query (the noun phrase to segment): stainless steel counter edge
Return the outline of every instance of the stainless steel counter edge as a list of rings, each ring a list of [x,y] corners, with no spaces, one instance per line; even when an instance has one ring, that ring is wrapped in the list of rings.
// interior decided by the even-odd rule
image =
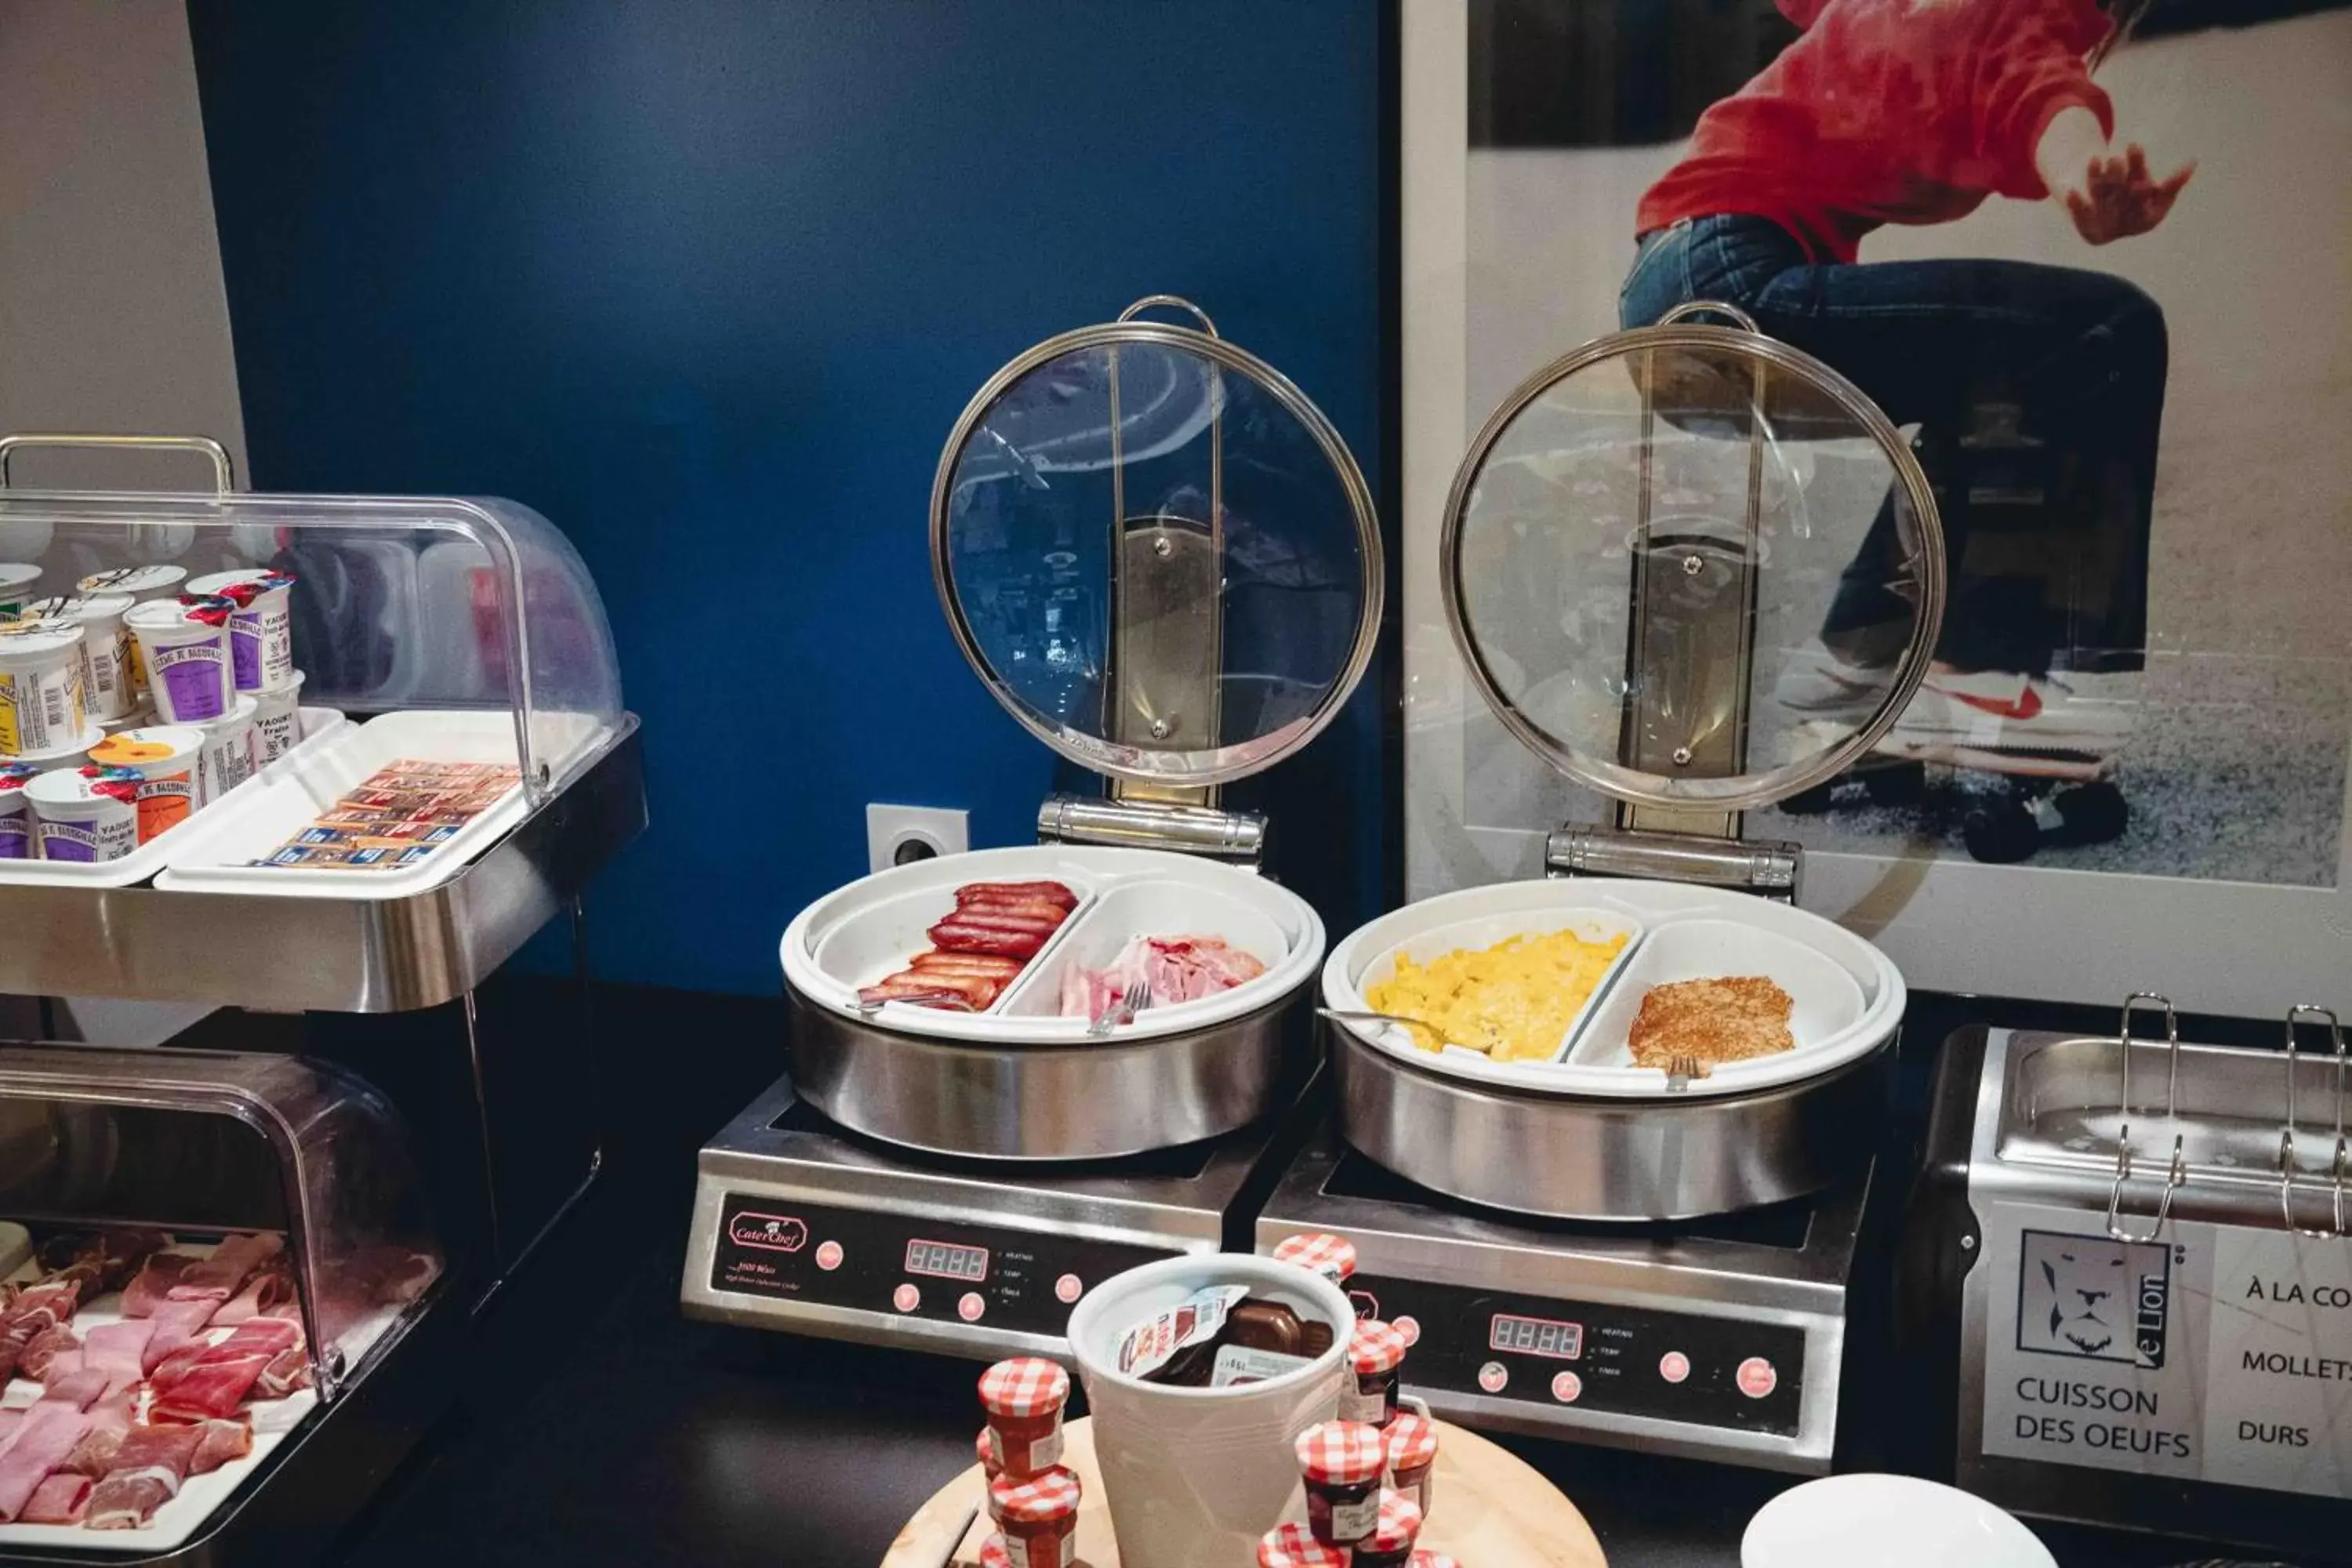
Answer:
[[[105,889],[0,884],[0,993],[36,995],[88,995],[247,1006],[276,1011],[398,1012],[436,1005],[474,989],[570,900],[646,823],[638,721],[629,714],[602,756],[479,858],[441,886],[405,899],[363,900],[170,891],[152,887]]]

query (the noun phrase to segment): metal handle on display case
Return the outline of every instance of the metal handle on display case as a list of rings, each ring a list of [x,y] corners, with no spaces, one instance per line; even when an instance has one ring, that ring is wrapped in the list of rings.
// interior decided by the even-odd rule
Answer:
[[[2283,1221],[2294,1233],[2315,1238],[2332,1238],[2345,1234],[2347,1162],[2346,1111],[2347,1058],[2346,1037],[2334,1010],[2306,1004],[2290,1008],[2285,1019],[2285,1119],[2279,1145],[2280,1198]],[[2324,1020],[2328,1027],[2336,1076],[2333,1157],[2331,1163],[2331,1229],[2306,1228],[2297,1224],[2293,1207],[2297,1172],[2294,1152],[2296,1130],[2297,1026],[2305,1021]]]
[[[16,451],[27,448],[196,452],[207,458],[214,468],[216,494],[225,497],[236,491],[233,461],[222,443],[205,436],[115,435],[76,433],[26,433],[0,436],[0,489],[10,488],[10,461]]]
[[[2178,1128],[2179,1078],[2181,1046],[2176,1010],[2168,998],[2151,993],[2134,993],[2122,1007],[2118,1031],[2119,1081],[2116,1170],[2107,1207],[2106,1230],[2112,1239],[2137,1245],[2156,1240],[2168,1219],[2174,1194],[2186,1180],[2185,1136]],[[2134,1235],[2121,1213],[2123,1190],[2134,1173],[2130,1122],[2134,1109],[2130,1092],[2130,1064],[2133,1047],[2132,1025],[2134,1011],[2144,1005],[2162,1007],[2168,1064],[2165,1120],[2176,1127],[2166,1181],[2152,1224],[2145,1235]]]

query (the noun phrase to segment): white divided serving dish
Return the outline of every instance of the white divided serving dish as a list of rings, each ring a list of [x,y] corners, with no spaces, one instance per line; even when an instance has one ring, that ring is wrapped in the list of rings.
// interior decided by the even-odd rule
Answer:
[[[165,867],[190,835],[222,823],[250,806],[268,786],[267,783],[351,727],[343,715],[332,709],[300,709],[303,739],[289,752],[257,771],[253,776],[163,835],[137,847],[129,855],[110,861],[80,862],[26,859],[0,859],[0,884],[55,885],[90,888],[129,887],[147,881]]]
[[[807,1002],[861,1023],[936,1038],[989,1045],[1068,1044],[1083,1039],[1088,1020],[1056,1015],[1060,978],[1068,963],[1105,966],[1137,935],[1211,935],[1250,952],[1266,965],[1265,973],[1230,990],[1189,1003],[1148,1008],[1113,1036],[1118,1042],[1181,1033],[1250,1014],[1311,980],[1324,955],[1321,921],[1298,895],[1247,872],[1190,856],[1144,849],[1038,846],[971,852],[894,868],[846,885],[803,910],[784,931],[780,954],[786,982]],[[894,1002],[869,1015],[857,1007],[857,990],[898,971],[930,945],[926,931],[953,909],[955,889],[969,882],[1061,880],[1081,902],[986,1014],[971,1014]]]
[[[1415,1067],[1479,1082],[1562,1096],[1645,1099],[1667,1094],[1664,1071],[1631,1066],[1624,1043],[1643,995],[1651,985],[1675,980],[1763,973],[1791,994],[1794,1049],[1719,1068],[1675,1095],[1676,1100],[1742,1094],[1813,1078],[1868,1056],[1894,1035],[1906,995],[1900,973],[1876,947],[1818,915],[1731,890],[1637,880],[1547,879],[1464,889],[1412,904],[1360,928],[1333,947],[1321,978],[1326,1005],[1337,1010],[1369,1011],[1362,990],[1390,973],[1399,950],[1422,961],[1461,947],[1491,945],[1516,932],[1640,931],[1571,1025],[1559,1060],[1498,1064],[1473,1050],[1424,1051],[1395,1025],[1343,1025],[1356,1038]]]
[[[400,710],[373,718],[273,766],[255,798],[207,822],[192,821],[163,840],[173,847],[155,885],[164,889],[359,900],[412,897],[448,879],[528,816],[528,795],[519,784],[420,863],[393,870],[359,870],[257,865],[383,766],[403,760],[517,763],[513,712],[498,710]],[[604,727],[586,717],[541,713],[541,733],[556,741],[545,760],[557,778],[604,738]]]

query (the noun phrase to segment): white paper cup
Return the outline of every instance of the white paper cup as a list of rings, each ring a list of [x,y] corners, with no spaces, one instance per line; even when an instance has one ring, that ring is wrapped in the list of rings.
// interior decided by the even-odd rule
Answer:
[[[254,717],[254,761],[256,767],[268,765],[291,751],[302,739],[299,697],[305,673],[296,670],[291,684],[280,689],[258,691],[251,694],[257,709]]]
[[[37,774],[37,769],[23,764],[0,762],[0,860],[21,860],[34,858],[35,843],[32,813],[22,789]]]
[[[1252,1560],[1258,1538],[1277,1523],[1304,1517],[1303,1492],[1294,1445],[1299,1434],[1336,1415],[1354,1313],[1346,1296],[1330,1280],[1287,1263],[1246,1255],[1219,1254],[1179,1258],[1142,1266],[1105,1280],[1086,1295],[1072,1313],[1067,1332],[1093,1419],[1093,1439],[1125,1568],[1221,1568]],[[1116,1342],[1127,1329],[1216,1285],[1239,1285],[1332,1325],[1333,1347],[1303,1368],[1264,1382],[1214,1389],[1160,1386],[1120,1373],[1115,1367]]]
[[[135,602],[126,595],[79,595],[46,597],[28,603],[24,612],[29,616],[63,620],[84,628],[83,658],[85,697],[89,716],[104,723],[129,717],[138,705],[132,673],[130,635],[121,618]]]
[[[45,619],[13,622],[0,627],[0,756],[38,757],[92,742],[83,685],[83,629],[68,621]]]
[[[199,607],[169,599],[142,602],[128,612],[124,619],[138,644],[155,708],[166,724],[203,723],[225,715],[235,698],[226,609],[218,600]],[[205,617],[217,610],[217,624]]]
[[[33,596],[35,586],[43,576],[43,569],[37,565],[17,563],[0,563],[0,618],[22,615],[25,605]]]
[[[258,764],[256,718],[257,704],[254,696],[240,695],[228,715],[196,727],[204,738],[197,805],[202,806],[217,800],[252,776]]]
[[[24,788],[35,816],[40,859],[90,863],[118,859],[131,853],[138,844],[138,811],[135,800],[136,781],[120,795],[109,792],[111,782],[93,779],[76,768],[58,768],[40,774]]]
[[[186,593],[209,596],[228,596],[239,601],[230,623],[235,686],[239,691],[284,690],[297,679],[290,642],[290,596],[294,578],[257,568],[210,574],[189,582]]]
[[[136,602],[142,603],[163,597],[177,597],[187,576],[184,568],[165,564],[151,564],[106,570],[81,578],[77,585],[81,595],[128,595]]]
[[[159,726],[124,731],[107,738],[90,750],[88,759],[92,765],[122,769],[140,775],[138,792],[139,843],[145,844],[184,820],[209,798],[204,794],[201,774],[206,746],[206,732],[195,726]]]

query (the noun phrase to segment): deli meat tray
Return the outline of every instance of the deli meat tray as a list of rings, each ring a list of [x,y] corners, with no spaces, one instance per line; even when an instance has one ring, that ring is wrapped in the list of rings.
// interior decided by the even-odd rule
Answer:
[[[352,726],[342,714],[331,709],[305,708],[299,710],[302,738],[289,752],[255,771],[254,774],[170,830],[139,846],[131,854],[110,860],[85,862],[43,859],[0,859],[0,883],[96,888],[126,888],[149,881],[168,863],[181,846],[194,842],[191,834],[226,821],[257,800],[271,780],[295,766]]]
[[[401,900],[442,885],[521,822],[532,807],[519,773],[513,713],[505,710],[419,710],[390,712],[355,725],[299,759],[289,758],[238,810],[189,826],[155,881],[162,889],[353,900]],[[606,738],[606,730],[593,721],[543,713],[537,718],[540,752],[558,778]],[[459,783],[482,784],[450,811],[426,815],[408,808],[439,788],[449,800]],[[362,801],[389,802],[386,818],[368,821]]]
[[[901,1031],[993,1045],[1071,1043],[1087,1039],[1089,1024],[1137,981],[1150,988],[1150,1003],[1116,1031],[1122,1041],[1199,1029],[1273,1004],[1312,976],[1322,949],[1319,921],[1297,896],[1245,872],[1160,850],[1043,846],[966,853],[894,868],[854,882],[805,909],[785,931],[782,956],[787,979],[804,998],[830,1011]]]
[[[282,1237],[266,1231],[195,1240],[157,1230],[97,1232],[104,1254],[86,1252],[63,1270],[43,1266],[92,1234],[57,1237],[8,1275],[0,1319],[0,1361],[14,1363],[0,1411],[0,1548],[59,1548],[130,1555],[165,1552],[188,1542],[319,1405]],[[329,1332],[354,1367],[438,1274],[430,1258],[403,1250],[329,1286]],[[79,1507],[79,1522],[27,1522],[22,1516]],[[102,1292],[77,1308],[80,1289],[95,1285]],[[334,1326],[338,1314],[354,1321],[348,1331]]]

